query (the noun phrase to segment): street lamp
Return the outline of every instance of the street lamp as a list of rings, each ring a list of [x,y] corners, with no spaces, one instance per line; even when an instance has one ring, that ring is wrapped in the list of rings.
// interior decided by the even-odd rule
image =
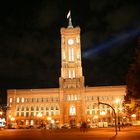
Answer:
[[[132,120],[132,123],[135,123],[136,121],[136,114],[132,114],[131,116]]]
[[[11,121],[15,121],[15,118],[13,117],[11,117]]]
[[[1,117],[3,113],[1,110],[0,113]]]

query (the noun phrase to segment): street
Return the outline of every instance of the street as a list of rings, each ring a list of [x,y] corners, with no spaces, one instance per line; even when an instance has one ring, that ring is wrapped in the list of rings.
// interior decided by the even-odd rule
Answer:
[[[122,128],[120,132],[119,131],[117,137],[115,134],[115,129],[113,128],[96,128],[90,129],[86,132],[80,132],[80,130],[78,129],[62,129],[54,130],[36,129],[8,129],[0,130],[0,140],[27,140],[31,139],[38,140],[57,140],[55,139],[62,140],[92,140],[90,139],[99,140],[139,140],[140,138],[140,127],[130,127],[126,128]]]

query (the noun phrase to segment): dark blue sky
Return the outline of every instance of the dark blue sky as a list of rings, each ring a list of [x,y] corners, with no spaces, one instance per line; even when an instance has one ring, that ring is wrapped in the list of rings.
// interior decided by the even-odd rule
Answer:
[[[1,19],[0,26],[0,89],[19,88],[42,88],[59,87],[60,65],[60,29],[62,26],[67,27],[67,21],[66,16],[69,9],[71,9],[73,25],[75,26],[79,25],[81,28],[82,58],[83,70],[86,85],[90,86],[105,85],[114,85],[125,84],[125,79],[129,66],[134,60],[135,49],[137,46],[137,39],[139,35],[140,19],[140,2],[136,0],[87,0],[83,2],[79,0],[75,1],[53,0],[54,1],[46,0],[27,0],[29,1],[21,0],[6,0],[0,3],[0,15]]]

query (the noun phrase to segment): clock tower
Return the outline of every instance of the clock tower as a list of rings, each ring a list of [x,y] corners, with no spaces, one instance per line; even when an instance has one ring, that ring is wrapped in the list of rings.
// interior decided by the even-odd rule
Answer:
[[[69,20],[68,27],[66,28],[62,27],[60,31],[61,33],[61,77],[59,78],[60,96],[59,94],[60,100],[60,114],[62,115],[60,123],[63,124],[69,124],[73,125],[77,124],[84,119],[85,119],[85,96],[84,92],[85,88],[84,83],[84,77],[82,72],[81,53],[80,33],[80,27],[73,27],[71,19],[71,15],[70,14],[68,18]]]

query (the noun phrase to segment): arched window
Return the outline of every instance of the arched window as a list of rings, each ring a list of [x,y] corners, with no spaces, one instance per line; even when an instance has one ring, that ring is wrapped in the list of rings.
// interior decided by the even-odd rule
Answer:
[[[20,99],[18,96],[17,101],[18,104],[20,100]]]
[[[18,107],[17,105],[17,111],[21,110],[20,109],[19,105]]]
[[[59,110],[59,108],[60,107],[56,106],[56,110]]]
[[[29,111],[29,107],[27,105],[26,110],[27,111]]]
[[[21,100],[22,104],[24,102],[24,98],[22,96]]]
[[[51,106],[51,110],[54,110],[54,108],[55,107]]]
[[[34,107],[32,105],[31,107],[31,111],[34,111]]]
[[[70,110],[69,111],[70,115],[76,115],[76,110],[75,106],[70,106]]]
[[[24,107],[22,105],[21,111],[24,111]]]

